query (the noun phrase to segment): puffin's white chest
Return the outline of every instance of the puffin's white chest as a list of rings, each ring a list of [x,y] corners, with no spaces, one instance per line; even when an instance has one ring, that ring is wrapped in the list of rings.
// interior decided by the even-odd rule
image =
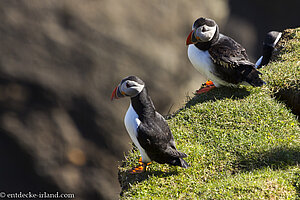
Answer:
[[[126,129],[131,139],[135,145],[139,150],[141,154],[143,163],[144,162],[150,162],[151,160],[148,156],[145,151],[141,146],[138,141],[137,138],[138,135],[137,130],[141,122],[139,119],[137,114],[130,103],[130,105],[125,116],[124,121]]]
[[[197,48],[194,44],[192,44],[188,46],[188,56],[191,62],[196,69],[202,74],[206,76],[207,76],[212,73],[212,72],[214,65],[211,59],[208,51],[202,51]]]
[[[224,85],[227,83],[225,83],[216,76],[214,74],[214,64],[210,56],[208,51],[204,51],[200,50],[193,44],[192,44],[188,46],[188,57],[194,67],[204,76],[209,79],[213,81],[214,85],[217,87],[220,85]]]

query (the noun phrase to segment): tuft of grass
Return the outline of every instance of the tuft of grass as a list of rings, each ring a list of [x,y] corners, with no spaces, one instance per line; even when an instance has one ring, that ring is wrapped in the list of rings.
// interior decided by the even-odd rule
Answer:
[[[219,88],[204,94],[191,97],[187,100],[186,106],[168,118],[168,122],[179,150],[189,155],[185,160],[192,166],[186,169],[159,164],[154,162],[150,165],[145,173],[133,175],[125,172],[138,164],[139,153],[136,148],[126,154],[125,159],[119,169],[119,181],[122,188],[121,199],[295,199],[300,198],[300,125],[298,119],[285,104],[276,100],[272,95],[275,87],[270,78],[267,85],[261,88],[256,88],[243,86],[239,88]]]

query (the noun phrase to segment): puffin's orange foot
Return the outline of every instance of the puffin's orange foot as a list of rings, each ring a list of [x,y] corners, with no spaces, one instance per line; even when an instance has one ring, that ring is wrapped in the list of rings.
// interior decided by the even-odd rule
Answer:
[[[201,88],[195,92],[197,93],[195,94],[200,94],[205,93],[217,87],[213,86],[207,86],[203,88]]]
[[[127,171],[131,174],[135,174],[142,173],[146,171],[147,164],[142,163],[144,164],[140,165],[138,165],[138,166],[133,168]]]
[[[196,94],[200,94],[205,93],[215,88],[216,88],[212,81],[206,81],[206,82],[202,84],[201,88],[198,90],[196,90]]]
[[[209,86],[213,86],[215,84],[211,81],[209,80],[205,82],[204,85]]]
[[[127,171],[131,174],[133,174],[142,173],[146,171],[146,167],[151,164],[151,162],[145,163],[142,162],[142,157],[140,157],[138,161],[139,165],[138,166],[133,168]]]
[[[143,164],[142,159],[142,157],[140,157],[138,161],[139,165],[142,165]],[[151,164],[151,162],[149,162],[144,164],[148,165],[147,166]]]

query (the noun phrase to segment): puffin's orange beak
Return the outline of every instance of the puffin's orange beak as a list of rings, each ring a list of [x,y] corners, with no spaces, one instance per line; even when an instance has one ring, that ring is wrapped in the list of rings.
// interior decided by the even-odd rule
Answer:
[[[113,91],[111,97],[111,101],[115,100],[113,99],[118,99],[117,94],[116,96],[116,92],[118,88],[118,85]]]
[[[186,40],[186,45],[188,45],[193,44],[192,39],[192,35],[194,31],[193,29],[188,36]]]

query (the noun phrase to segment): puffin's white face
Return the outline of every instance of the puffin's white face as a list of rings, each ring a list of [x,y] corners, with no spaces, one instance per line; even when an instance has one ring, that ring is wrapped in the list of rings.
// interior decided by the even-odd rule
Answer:
[[[144,86],[144,84],[141,84],[135,81],[129,80],[127,80],[125,81],[119,85],[119,89],[120,93],[126,96],[128,96],[133,97],[137,95],[143,90]]]
[[[121,81],[121,82],[114,90],[111,97],[111,100],[121,98],[126,96],[133,97],[137,96],[144,88],[145,86],[144,82],[142,80],[135,76],[130,76],[125,78]]]
[[[212,41],[215,35],[217,31],[218,33],[218,26],[215,21],[210,19],[201,17],[201,18],[198,19],[193,23],[192,30],[188,36],[186,41],[186,45],[193,44],[195,44],[199,42],[207,42]]]
[[[203,42],[207,42],[211,40],[212,40],[213,37],[216,31],[217,27],[217,25],[211,27],[206,25],[203,25],[199,27],[194,31],[194,35],[197,40]]]

